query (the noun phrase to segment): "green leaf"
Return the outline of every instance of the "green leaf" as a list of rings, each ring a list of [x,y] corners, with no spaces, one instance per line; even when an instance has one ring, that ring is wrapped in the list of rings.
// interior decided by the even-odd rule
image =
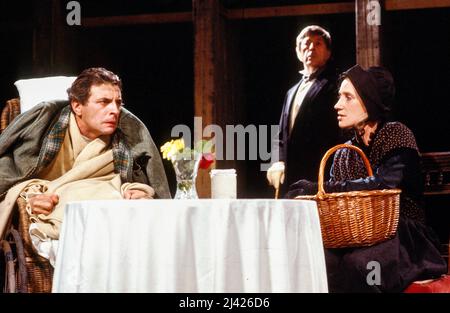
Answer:
[[[208,140],[203,139],[201,140],[196,142],[194,150],[195,149],[197,152],[202,153],[212,153],[213,151],[214,144],[212,139]]]

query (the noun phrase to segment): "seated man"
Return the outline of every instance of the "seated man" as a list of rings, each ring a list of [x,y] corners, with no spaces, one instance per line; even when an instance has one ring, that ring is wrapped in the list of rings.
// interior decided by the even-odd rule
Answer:
[[[64,205],[69,201],[103,199],[130,199],[169,198],[170,194],[166,177],[158,150],[144,124],[132,114],[122,107],[121,81],[117,75],[103,68],[91,68],[83,71],[68,90],[69,101],[44,102],[16,118],[14,122],[0,136],[0,229],[3,238],[15,201],[20,196],[27,201],[27,210],[32,221],[30,233],[36,248],[40,242],[58,239]]]

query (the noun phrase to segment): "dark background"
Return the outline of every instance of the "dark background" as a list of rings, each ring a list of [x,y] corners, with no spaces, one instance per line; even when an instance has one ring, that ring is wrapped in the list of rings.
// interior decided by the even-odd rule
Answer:
[[[70,25],[70,31],[75,33],[74,40],[67,47],[67,59],[63,65],[53,69],[51,75],[77,75],[85,68],[93,66],[103,66],[117,73],[124,82],[123,96],[126,107],[142,119],[149,129],[158,147],[170,139],[171,128],[178,124],[193,125],[194,106],[193,93],[194,88],[193,65],[194,36],[192,23],[173,23],[130,26],[119,26],[88,28]],[[450,8],[437,9],[409,10],[382,12],[382,62],[393,72],[397,86],[397,103],[394,109],[396,118],[414,130],[421,151],[449,151],[450,122],[447,95],[450,85]],[[243,90],[243,116],[239,123],[246,125],[272,125],[278,123],[285,92],[297,81],[300,67],[294,51],[295,37],[302,28],[309,24],[319,24],[328,29],[333,37],[334,55],[338,68],[344,70],[356,63],[355,48],[355,14],[350,13],[318,16],[280,17],[229,21],[234,47],[240,54],[239,66]],[[37,77],[33,70],[33,31],[36,11],[29,1],[19,0],[15,1],[2,1],[0,5],[0,67],[0,107],[7,100],[18,96],[14,83],[17,79]],[[80,1],[82,17],[108,16],[162,12],[186,12],[192,9],[191,0],[121,1],[86,0]],[[245,173],[237,173],[246,176],[246,186],[239,186],[240,198],[273,197],[273,190],[266,185],[265,172],[258,171],[262,160],[238,161],[245,164]],[[314,3],[321,1],[249,1],[223,0],[225,8],[233,8]],[[172,191],[175,183],[174,174],[168,162],[164,162]],[[64,14],[67,1],[61,1]],[[325,0],[324,3],[341,2]]]

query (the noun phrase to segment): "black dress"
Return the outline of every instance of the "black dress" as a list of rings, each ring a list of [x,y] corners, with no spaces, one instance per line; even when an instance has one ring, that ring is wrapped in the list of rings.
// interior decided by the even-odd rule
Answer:
[[[354,139],[348,142],[363,149],[371,164],[375,176],[368,177],[363,163],[356,151],[348,149],[338,150],[335,155],[331,172],[331,179],[324,185],[326,192],[336,192],[358,190],[368,190],[394,188],[400,188],[402,192],[400,198],[400,216],[396,236],[391,239],[369,247],[325,249],[325,253],[329,288],[330,292],[402,292],[412,281],[436,278],[446,273],[446,264],[438,251],[439,241],[433,231],[425,225],[425,214],[420,204],[423,185],[420,168],[420,156],[414,136],[406,126],[398,122],[394,122],[381,125],[373,138],[369,147],[360,144]],[[301,194],[313,194],[317,192],[317,184],[300,181],[291,186],[290,197]]]

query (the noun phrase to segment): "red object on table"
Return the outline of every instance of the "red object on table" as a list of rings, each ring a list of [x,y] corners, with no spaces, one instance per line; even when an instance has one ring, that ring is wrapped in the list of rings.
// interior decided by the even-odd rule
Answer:
[[[200,160],[199,167],[203,169],[208,169],[210,165],[214,162],[214,155],[211,153],[205,153],[202,155],[202,159]]]

